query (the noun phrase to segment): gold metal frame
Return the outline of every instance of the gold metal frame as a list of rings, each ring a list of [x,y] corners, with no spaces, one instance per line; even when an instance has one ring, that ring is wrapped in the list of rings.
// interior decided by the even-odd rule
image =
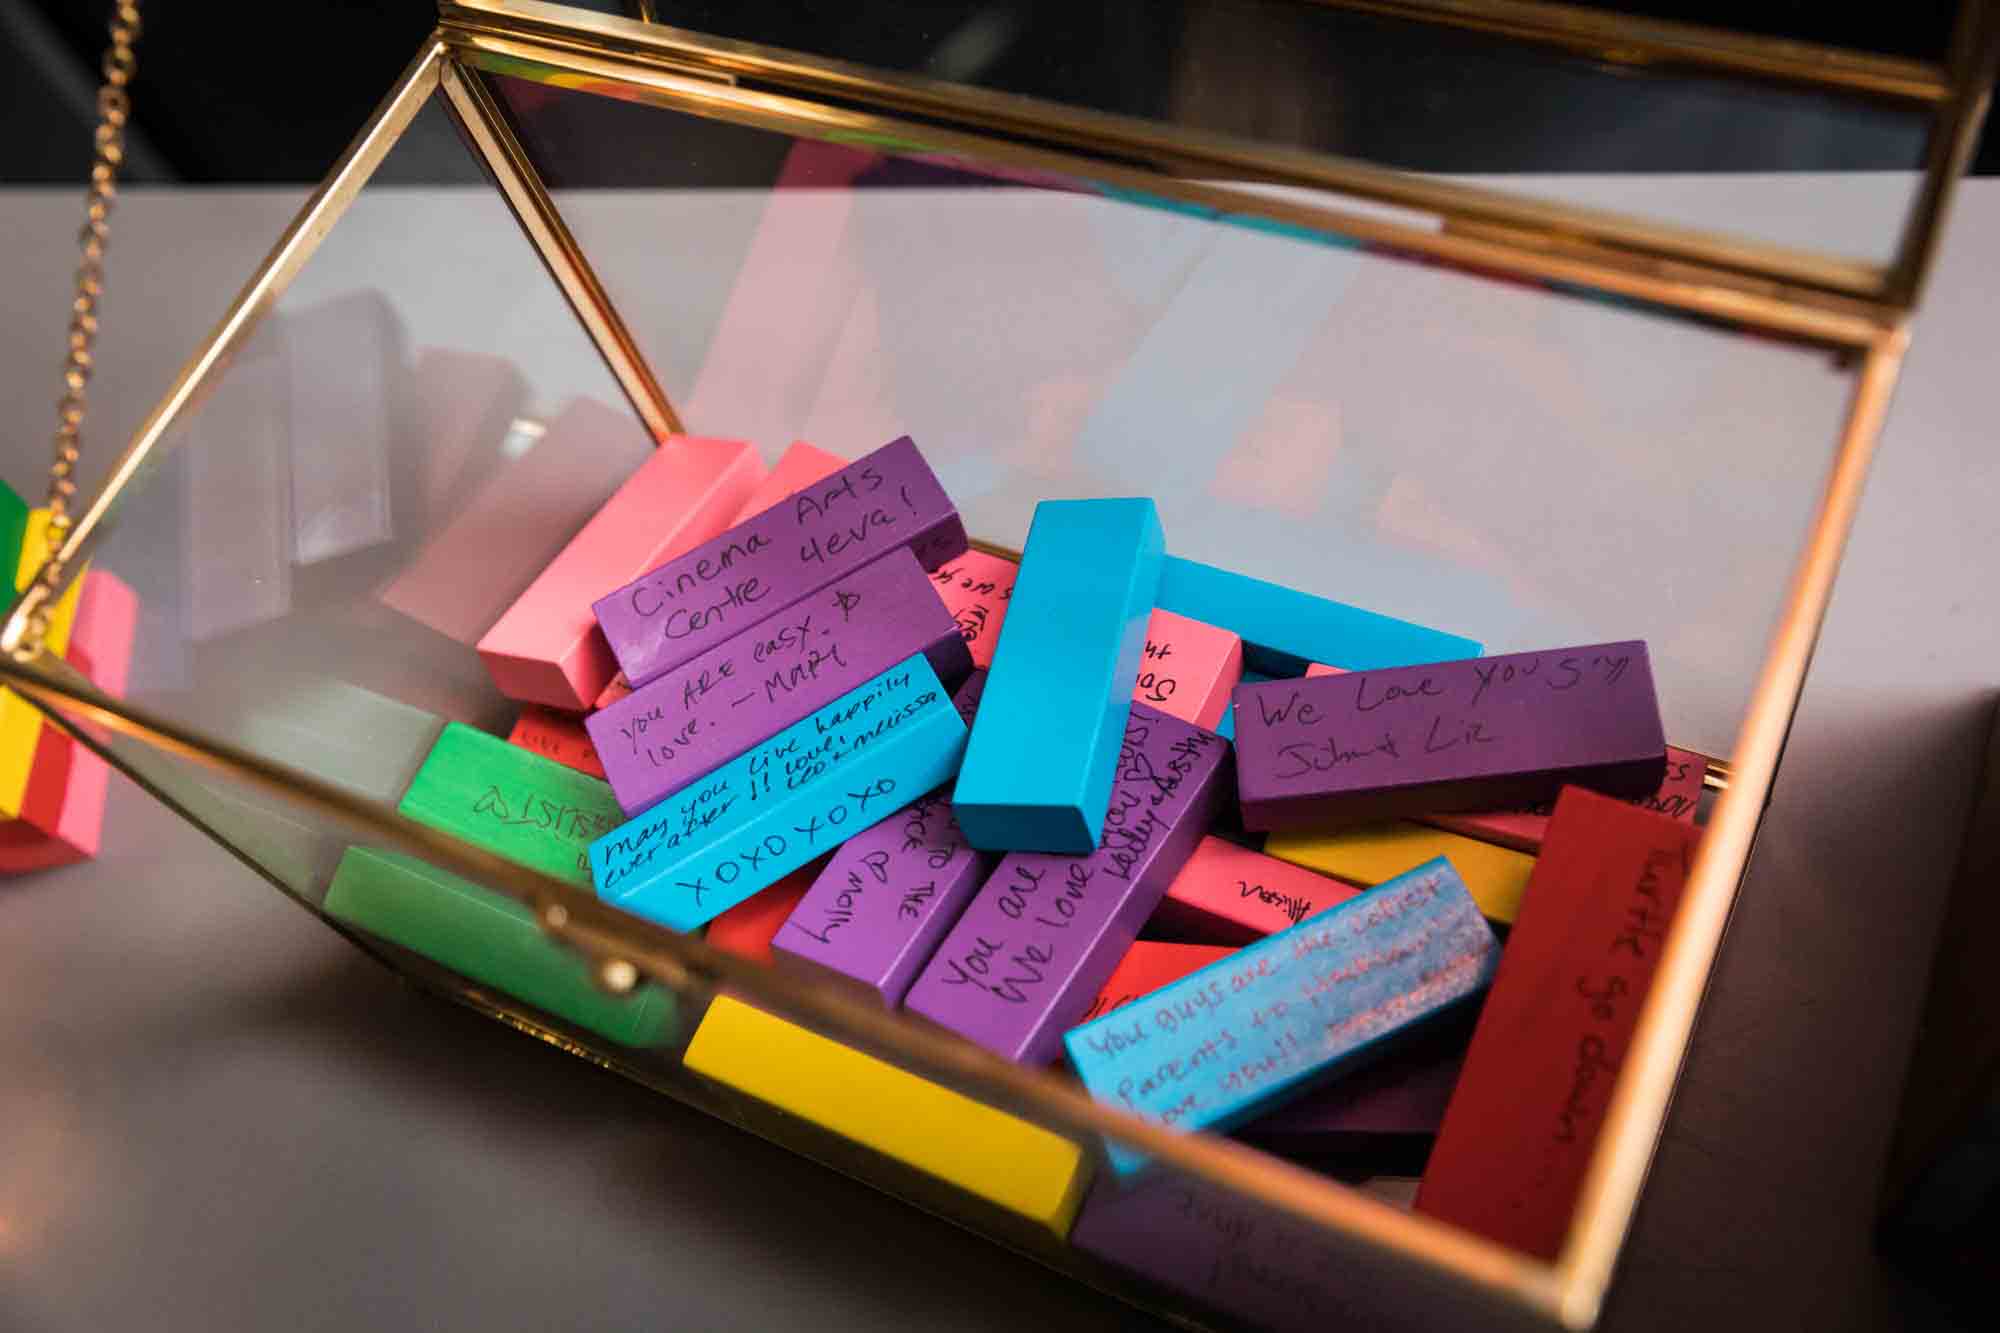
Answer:
[[[1881,267],[1436,182],[1364,165],[960,88],[523,0],[443,0],[439,28],[135,435],[59,556],[78,570],[135,476],[315,251],[428,97],[438,92],[643,421],[662,437],[680,423],[481,75],[496,71],[801,136],[866,136],[893,145],[1066,174],[1507,275],[1569,283],[1838,350],[1859,360],[1845,426],[1730,764],[1710,775],[1721,791],[1614,1095],[1564,1247],[1552,1264],[1397,1209],[1225,1139],[1173,1133],[1100,1105],[1065,1084],[873,1007],[712,950],[320,780],[98,693],[64,664],[0,658],[0,679],[157,795],[161,786],[93,729],[99,726],[298,806],[365,839],[416,855],[529,903],[549,932],[596,960],[614,987],[644,976],[697,996],[722,988],[955,1086],[1078,1135],[1109,1135],[1293,1217],[1339,1248],[1500,1302],[1510,1314],[1581,1330],[1594,1323],[1628,1229],[1769,790],[1907,342],[1907,323],[1990,91],[2000,32],[1990,0],[1967,3],[1949,64],[1938,66],[1602,15],[1528,0],[1324,0],[1391,16],[1449,24],[1601,60],[1751,78],[1929,108],[1932,149],[1894,261]],[[1439,231],[1262,193],[1238,183],[1291,185],[1427,211],[1443,222]],[[3,640],[14,645],[39,593],[33,586],[11,608]]]

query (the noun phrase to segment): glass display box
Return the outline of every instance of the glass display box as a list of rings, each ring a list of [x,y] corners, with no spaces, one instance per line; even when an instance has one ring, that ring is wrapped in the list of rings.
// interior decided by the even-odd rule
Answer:
[[[66,579],[94,561],[139,591],[144,689],[113,700],[53,656],[11,653],[6,684],[309,911],[417,984],[816,1159],[1094,1285],[1198,1327],[1592,1326],[1613,1276],[1772,782],[1955,182],[1975,142],[2000,43],[1993,4],[1969,2],[1933,51],[1880,51],[1670,24],[1635,13],[1506,0],[1189,4],[1150,24],[1144,7],[1079,6],[1067,59],[1006,62],[1010,7],[929,5],[906,69],[853,64],[843,41],[918,18],[864,5],[849,24],[777,34],[816,53],[738,41],[757,7],[639,5],[620,13],[516,0],[446,0],[435,32],[134,436],[61,552]],[[1375,1190],[1217,1136],[1170,1133],[1093,1101],[1057,1071],[1015,1065],[853,994],[710,947],[396,812],[402,793],[447,721],[504,735],[514,715],[473,652],[480,634],[652,448],[685,434],[752,440],[769,460],[796,438],[851,457],[912,434],[988,550],[1015,550],[1045,496],[1155,495],[1173,552],[1479,639],[1489,654],[1643,636],[1650,643],[1670,742],[1710,757],[1701,846],[1559,1255],[1538,1259],[1410,1212]],[[719,995],[870,1058],[891,1078],[1073,1150],[1085,1190],[1110,1138],[1146,1151],[1219,1239],[1178,1278],[1116,1264],[869,1131],[832,1128],[687,1067],[687,1041]],[[1799,208],[1759,208],[1604,170],[1657,165],[1616,151],[1620,104],[1642,95],[1699,125],[1780,125],[1806,107],[1906,168],[1907,196],[1829,229],[1802,178]],[[548,1007],[348,924],[326,908],[337,866],[359,847],[491,888],[566,948],[603,1003]],[[1534,118],[1578,143],[1574,174],[1508,175],[1494,118]],[[414,189],[389,183],[399,146],[455,134],[487,185]],[[6,621],[9,648],[54,587],[31,584]],[[1726,134],[1667,166],[1728,165]]]

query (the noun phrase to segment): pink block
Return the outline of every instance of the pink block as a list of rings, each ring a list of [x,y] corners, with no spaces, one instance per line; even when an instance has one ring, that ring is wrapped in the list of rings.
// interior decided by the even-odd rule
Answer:
[[[1550,800],[1527,810],[1428,816],[1422,822],[1480,840],[1531,853],[1539,852],[1555,806]],[[1702,756],[1668,746],[1666,776],[1655,793],[1628,802],[1688,825],[1694,823],[1707,764]]]
[[[601,780],[606,774],[588,734],[579,719],[573,715],[533,705],[523,707],[508,738],[509,742],[544,756]]]
[[[599,694],[593,706],[593,711],[605,708],[628,696],[633,692],[622,671],[614,675]]]
[[[829,857],[820,857],[777,881],[714,918],[707,926],[705,937],[708,943],[718,950],[767,965],[774,964],[771,942],[827,864]]]
[[[1309,678],[1314,677],[1347,674],[1347,670],[1318,663],[1309,663],[1305,675]]]
[[[762,482],[757,485],[732,519],[729,527],[763,512],[780,501],[828,477],[846,466],[851,461],[819,449],[803,441],[797,441],[790,445]]]
[[[1243,671],[1241,640],[1237,635],[1172,613],[1155,609],[1149,623],[1145,653],[1133,699],[1212,731],[1219,724]],[[971,650],[976,670],[988,667],[1001,632],[1019,566],[1013,561],[973,549],[935,570],[933,580]]]
[[[1225,945],[1241,945],[1288,928],[1325,909],[1354,897],[1363,890],[1213,836],[1204,838],[1170,886],[1153,920],[1154,926],[1181,939]]]
[[[1238,635],[1158,608],[1152,612],[1133,698],[1211,731],[1218,725],[1244,672],[1242,642]]]
[[[478,642],[478,651],[500,691],[517,700],[573,711],[590,707],[619,668],[592,615],[591,603],[686,550],[727,530],[765,473],[760,458],[747,442],[672,436],[648,457]]]
[[[939,567],[932,576],[947,609],[951,612],[972,653],[975,669],[989,668],[1018,570],[1016,562],[975,550],[971,550]]]
[[[65,773],[55,816],[32,824],[23,818],[0,829],[0,872],[19,872],[61,865],[96,856],[98,852],[111,771],[108,764],[52,726],[44,726],[36,759],[37,769],[48,759],[52,774]],[[103,692],[121,698],[127,690],[139,608],[137,594],[111,572],[92,569],[85,573],[71,632],[68,655]]]

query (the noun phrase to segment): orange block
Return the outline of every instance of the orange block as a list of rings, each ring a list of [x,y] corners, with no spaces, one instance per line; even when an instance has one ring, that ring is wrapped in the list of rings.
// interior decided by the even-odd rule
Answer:
[[[510,742],[594,777],[604,779],[606,775],[589,736],[580,720],[573,715],[532,705],[523,707],[508,738]]]

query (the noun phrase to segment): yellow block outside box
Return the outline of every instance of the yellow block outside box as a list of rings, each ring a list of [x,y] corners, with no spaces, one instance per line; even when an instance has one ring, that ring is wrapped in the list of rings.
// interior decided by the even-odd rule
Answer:
[[[1066,1237],[1081,1201],[1085,1179],[1081,1148],[1066,1138],[731,998],[717,996],[684,1054],[686,1067],[1029,1218]]]
[[[1399,821],[1325,834],[1271,834],[1264,845],[1265,854],[1365,887],[1373,887],[1436,857],[1445,856],[1459,873],[1484,916],[1497,923],[1512,924],[1517,914],[1535,864],[1534,856],[1423,825]]]
[[[0,689],[0,819],[18,818],[24,801],[44,719],[39,710],[10,690]],[[46,551],[48,510],[39,508],[30,512],[14,579],[15,592],[23,591],[43,562]],[[79,569],[48,619],[45,649],[58,655],[65,654],[84,571]]]

